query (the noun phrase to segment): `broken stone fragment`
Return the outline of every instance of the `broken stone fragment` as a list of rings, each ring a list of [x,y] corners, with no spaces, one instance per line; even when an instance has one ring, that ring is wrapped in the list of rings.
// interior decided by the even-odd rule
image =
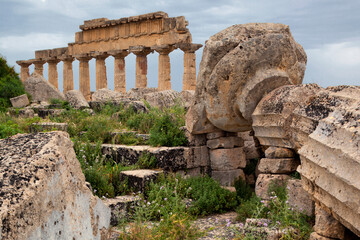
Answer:
[[[293,158],[294,156],[295,155],[293,150],[292,149],[276,147],[271,146],[265,150],[265,157],[268,158]]]
[[[22,108],[27,106],[28,104],[29,106],[29,100],[26,94],[24,94],[19,96],[11,98],[10,99],[11,103],[13,107],[18,108]]]
[[[110,222],[110,210],[99,198],[94,196],[87,186],[78,160],[73,149],[73,144],[66,132],[51,132],[49,133],[27,134],[19,134],[0,141],[0,177],[1,181],[0,196],[0,213],[1,239],[13,240],[18,239],[30,240],[45,239],[57,239],[61,240],[76,239],[106,239]]]
[[[306,60],[306,55],[302,47],[293,39],[288,26],[282,24],[264,23],[251,23],[249,24],[234,25],[210,37],[204,48],[198,76],[194,103],[190,108],[188,116],[192,120],[186,122],[188,129],[193,133],[207,133],[213,131],[215,127],[224,131],[235,132],[250,130],[252,121],[251,116],[257,104],[265,94],[280,86],[301,83],[304,75]]]

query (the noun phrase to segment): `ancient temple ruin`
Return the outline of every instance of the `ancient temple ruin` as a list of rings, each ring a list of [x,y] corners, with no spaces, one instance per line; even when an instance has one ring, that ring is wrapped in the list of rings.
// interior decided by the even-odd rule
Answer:
[[[80,27],[81,31],[75,34],[75,42],[68,44],[68,47],[35,51],[35,59],[16,61],[21,67],[21,78],[24,82],[29,76],[29,66],[34,63],[34,71],[43,76],[43,65],[48,62],[48,81],[53,85],[58,88],[58,78],[57,65],[61,60],[63,63],[63,89],[64,93],[70,90],[74,89],[74,83],[72,62],[76,59],[80,62],[79,67],[79,89],[83,94],[87,100],[90,100],[90,80],[89,61],[94,58],[96,59],[96,90],[103,88],[107,88],[107,81],[105,59],[110,56],[114,57],[114,91],[126,93],[125,67],[125,58],[128,54],[132,53],[136,55],[136,73],[135,88],[147,88],[147,55],[155,51],[159,53],[158,86],[158,90],[166,90],[171,89],[170,62],[169,53],[178,48],[184,52],[183,90],[195,90],[196,84],[196,74],[195,51],[202,47],[202,45],[192,43],[192,37],[187,27],[188,23],[183,16],[177,17],[168,17],[168,14],[164,12],[156,12],[147,14],[112,20],[106,18],[102,18],[85,21]]]

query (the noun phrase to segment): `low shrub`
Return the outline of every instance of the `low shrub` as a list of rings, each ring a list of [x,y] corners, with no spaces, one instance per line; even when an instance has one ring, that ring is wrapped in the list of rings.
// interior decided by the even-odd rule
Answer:
[[[157,164],[157,160],[155,156],[153,156],[148,152],[144,151],[139,158],[137,164],[139,167],[140,168],[151,169],[156,168]]]
[[[6,111],[7,108],[12,106],[11,105],[10,98],[12,98],[20,95],[25,94],[25,90],[23,84],[20,79],[17,73],[15,72],[14,67],[9,67],[6,60],[2,57],[0,55],[0,111]]]
[[[252,196],[254,192],[250,185],[245,182],[240,176],[239,179],[235,181],[235,184],[234,184],[238,198],[241,202],[249,200]]]
[[[313,219],[295,210],[288,204],[287,197],[286,187],[275,182],[269,186],[269,192],[270,200],[268,201],[262,200],[258,197],[254,195],[248,200],[241,203],[237,210],[239,220],[244,221],[248,218],[255,218],[259,219],[264,218],[270,220],[269,227],[275,227],[284,230],[285,234],[282,239],[308,239],[312,230],[311,226],[313,222]],[[251,239],[250,237],[245,239]]]

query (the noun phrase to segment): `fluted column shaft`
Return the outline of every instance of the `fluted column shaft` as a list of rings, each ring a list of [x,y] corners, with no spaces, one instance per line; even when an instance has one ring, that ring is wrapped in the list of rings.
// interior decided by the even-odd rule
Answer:
[[[43,76],[43,66],[45,62],[45,61],[38,59],[40,60],[36,60],[33,62],[35,66],[34,71],[35,72],[42,76]]]
[[[58,79],[57,64],[58,64],[60,60],[56,59],[49,59],[48,61],[47,59],[48,67],[48,79],[49,83],[56,87],[58,90]]]
[[[150,48],[141,46],[137,46],[135,47],[130,47],[130,52],[134,53],[136,56],[136,75],[135,88],[146,88],[147,86],[147,55],[152,51]]]
[[[183,43],[182,44],[178,44],[178,46],[183,52],[184,50],[184,63],[183,84],[183,90],[195,90],[196,88],[196,58],[195,51],[199,49],[199,48],[203,46],[201,44]]]
[[[125,57],[130,53],[126,50],[118,50],[120,51],[115,51],[111,53],[110,53],[114,58],[114,91],[124,93],[126,93],[126,83],[125,64]]]
[[[106,68],[105,59],[110,55],[108,55],[104,53],[97,53],[93,56],[96,58],[96,90],[104,88],[107,88],[107,79]]]
[[[88,56],[83,56],[81,57],[76,57],[79,61],[79,89],[87,101],[89,101],[91,100],[90,81],[89,62],[89,60],[92,58]]]
[[[175,47],[168,45],[164,45],[162,46],[158,46],[154,47],[155,51],[157,51],[159,54],[158,76],[158,88],[161,92],[163,90],[167,90],[171,89],[171,69],[169,53],[173,51]]]
[[[66,57],[61,59],[63,62],[63,93],[65,93],[69,91],[74,89],[73,74],[73,68],[72,64],[74,60],[74,58],[72,57]]]
[[[26,81],[29,76],[30,76],[29,71],[29,66],[33,63],[28,63],[24,61],[16,61],[19,66],[20,64],[21,70],[21,75],[20,73],[21,80],[22,82]]]

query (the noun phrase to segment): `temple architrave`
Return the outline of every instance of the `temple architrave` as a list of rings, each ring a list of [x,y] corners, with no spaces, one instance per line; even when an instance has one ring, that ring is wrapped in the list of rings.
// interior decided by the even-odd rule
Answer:
[[[113,20],[102,18],[85,21],[80,27],[81,31],[75,34],[75,43],[68,43],[68,47],[35,51],[35,59],[16,61],[21,67],[21,80],[24,81],[29,77],[29,66],[34,63],[34,71],[43,76],[43,65],[48,62],[48,81],[53,85],[58,88],[58,78],[57,65],[61,60],[63,63],[63,91],[64,93],[74,88],[72,63],[76,58],[79,62],[79,89],[88,101],[91,97],[90,88],[90,76],[89,61],[94,58],[96,59],[96,89],[107,88],[106,66],[105,61],[107,57],[112,56],[114,60],[114,91],[126,93],[125,64],[125,59],[127,55],[132,53],[136,55],[136,69],[135,88],[147,88],[147,55],[155,51],[159,53],[158,86],[158,90],[166,90],[171,89],[170,62],[169,53],[178,48],[184,52],[184,61],[183,90],[195,90],[196,82],[196,72],[195,51],[202,47],[202,45],[192,43],[192,37],[187,27],[188,23],[183,16],[177,17],[168,17],[168,13],[163,12],[152,13]]]

